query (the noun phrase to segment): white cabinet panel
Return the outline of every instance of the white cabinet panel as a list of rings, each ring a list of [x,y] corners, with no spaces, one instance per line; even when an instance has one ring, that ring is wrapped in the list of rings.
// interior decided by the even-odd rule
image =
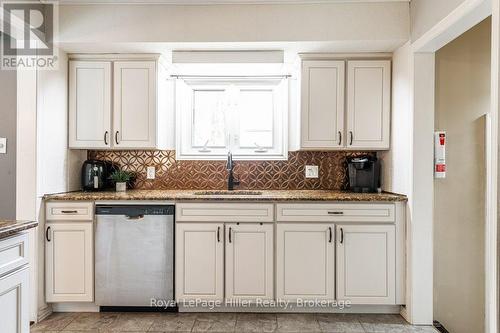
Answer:
[[[4,277],[0,278],[0,332],[5,333],[29,333],[30,330],[29,325],[30,320],[29,319],[29,297],[30,297],[28,288],[29,278],[29,271],[28,266],[24,268]]]
[[[223,258],[224,250],[224,225],[213,223],[180,223],[176,225],[176,297],[178,301],[193,299],[198,299],[223,300],[224,275]]]
[[[114,64],[114,113],[113,122],[114,136],[113,138],[115,147],[134,148],[154,148],[156,144],[156,70],[154,61],[116,61]]]
[[[334,255],[335,249],[333,236],[334,230],[334,224],[319,224],[315,223],[299,224],[282,223],[277,225],[277,298],[285,300],[308,299],[322,299],[331,300],[335,299],[334,284],[335,278],[334,274],[335,260]]]
[[[94,300],[94,282],[93,233],[93,223],[88,222],[47,223],[46,232],[46,302],[89,302]]]
[[[198,222],[273,222],[274,218],[274,204],[258,203],[178,203],[176,206],[176,221],[189,222],[187,221]]]
[[[345,66],[344,61],[337,61],[319,60],[317,61],[303,61],[302,66],[302,107],[301,105],[302,123],[301,144],[302,148],[337,148],[343,146],[344,120],[344,98]]]
[[[22,233],[6,238],[0,240],[0,275],[10,272],[24,265],[28,264],[29,257],[28,238],[28,233]]]
[[[395,222],[395,205],[390,203],[389,204],[341,203],[296,203],[290,204],[284,203],[282,204],[277,204],[277,221],[292,221],[303,222],[307,221],[320,222],[368,222],[372,223],[385,222]]]
[[[266,299],[274,299],[273,286],[274,282],[273,265],[274,250],[273,245],[273,224],[248,224],[226,224],[226,264],[225,268],[226,274],[226,299],[243,299],[247,300]]]
[[[46,220],[51,221],[94,221],[94,202],[84,202],[62,201],[54,201],[52,202],[46,202]]]
[[[111,62],[69,61],[69,148],[107,148],[111,147]]]
[[[395,225],[343,225],[337,225],[337,299],[342,300],[348,300],[355,304],[395,304],[395,279],[396,275],[395,260],[396,256],[395,247]]]
[[[371,61],[348,61],[348,68],[347,109],[347,147],[355,149],[389,149],[390,125],[390,116],[391,62],[387,60],[373,60]]]

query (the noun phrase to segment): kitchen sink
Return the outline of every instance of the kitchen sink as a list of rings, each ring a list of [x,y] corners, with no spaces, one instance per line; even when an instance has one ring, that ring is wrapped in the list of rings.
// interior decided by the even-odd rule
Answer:
[[[209,190],[205,191],[202,191],[194,192],[194,195],[215,195],[213,196],[220,195],[242,195],[246,196],[251,195],[262,195],[262,192],[258,191],[237,190],[233,191],[221,190]]]

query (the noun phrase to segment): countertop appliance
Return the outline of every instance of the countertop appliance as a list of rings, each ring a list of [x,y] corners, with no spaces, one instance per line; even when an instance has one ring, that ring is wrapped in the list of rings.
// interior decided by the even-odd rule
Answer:
[[[363,192],[372,193],[377,192],[380,187],[380,161],[374,156],[364,156],[351,158],[348,161],[349,187],[352,192]]]
[[[111,174],[116,168],[114,164],[110,162],[97,160],[87,160],[82,164],[81,177],[81,186],[84,191],[100,191],[112,186],[112,184],[109,178]]]
[[[174,205],[96,205],[97,220],[95,235],[95,304],[101,307],[101,311],[129,308],[134,307],[137,311],[137,307],[152,310],[161,304],[161,310],[175,310],[174,294]]]

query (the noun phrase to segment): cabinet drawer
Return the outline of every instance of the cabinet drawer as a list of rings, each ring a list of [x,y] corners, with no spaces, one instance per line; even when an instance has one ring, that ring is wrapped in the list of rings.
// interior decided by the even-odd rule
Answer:
[[[273,222],[274,218],[273,204],[258,204],[250,203],[246,204],[224,203],[180,203],[176,205],[176,221],[187,222],[189,221],[196,222]]]
[[[329,222],[395,222],[395,209],[394,204],[277,204],[277,221],[295,221],[300,222],[304,221]]]
[[[93,207],[93,203],[89,202],[48,202],[46,205],[46,220],[50,221],[63,220],[67,221],[70,220],[86,221],[88,220],[92,221],[94,216]]]
[[[6,273],[14,270],[18,268],[23,266],[28,263],[28,233],[24,233],[0,240],[0,276]]]

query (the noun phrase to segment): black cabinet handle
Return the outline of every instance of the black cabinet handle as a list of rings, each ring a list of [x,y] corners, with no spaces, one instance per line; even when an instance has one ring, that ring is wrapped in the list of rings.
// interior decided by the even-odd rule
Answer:
[[[344,235],[343,228],[340,228],[341,234],[340,244],[343,244],[344,239]]]
[[[333,242],[332,241],[332,228],[331,227],[327,228],[329,229],[329,243]]]
[[[229,243],[233,242],[232,241],[232,234],[231,236],[232,229],[233,228],[229,227],[229,233],[228,235]]]
[[[49,232],[51,227],[49,225],[46,230],[45,237],[46,235],[46,239],[49,243],[51,240],[49,237]]]
[[[79,212],[76,210],[65,210],[61,211],[63,214],[76,214]]]
[[[353,143],[353,132],[352,131],[348,132],[350,133],[350,145],[354,144]]]
[[[118,139],[119,131],[116,131],[115,136],[115,140],[116,144],[120,144],[119,143]]]
[[[217,230],[217,242],[220,242],[220,227],[218,227]]]
[[[339,137],[338,145],[340,146],[342,142],[342,135],[341,131],[338,131]]]
[[[342,215],[345,213],[342,211],[328,211],[327,214],[330,215]]]
[[[109,133],[107,130],[104,135],[104,141],[105,145],[108,145],[108,137]]]

